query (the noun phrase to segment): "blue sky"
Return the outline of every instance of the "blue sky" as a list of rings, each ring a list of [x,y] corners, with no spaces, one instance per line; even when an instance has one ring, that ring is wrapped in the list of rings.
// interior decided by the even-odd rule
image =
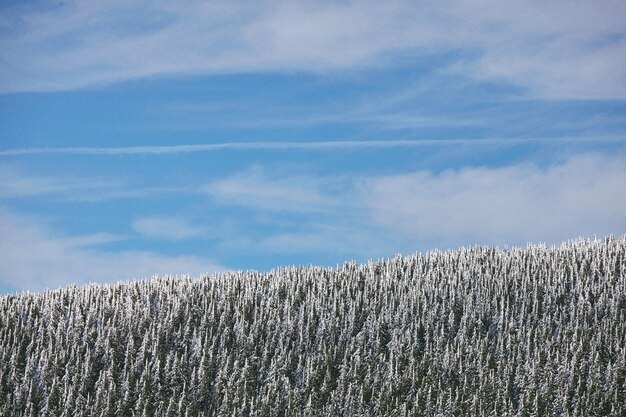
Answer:
[[[527,241],[554,244],[576,237],[623,235],[626,225],[626,3],[619,1],[575,2],[493,1],[353,2],[96,1],[2,2],[0,15],[0,292],[32,291],[91,282],[111,282],[168,274],[197,275],[230,269],[268,270],[283,265],[333,265],[465,245],[526,245]]]

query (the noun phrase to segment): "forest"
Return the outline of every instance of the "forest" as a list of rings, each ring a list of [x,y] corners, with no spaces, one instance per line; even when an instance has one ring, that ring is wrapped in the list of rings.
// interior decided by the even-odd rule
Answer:
[[[192,278],[157,277],[149,280],[102,285],[75,286],[41,293],[23,293],[0,296],[0,416],[398,416],[467,415],[522,416],[626,415],[626,237],[586,240],[578,239],[553,247],[538,245],[507,249],[472,247],[369,262],[365,264],[346,263],[335,268],[287,267],[266,272],[242,271]]]

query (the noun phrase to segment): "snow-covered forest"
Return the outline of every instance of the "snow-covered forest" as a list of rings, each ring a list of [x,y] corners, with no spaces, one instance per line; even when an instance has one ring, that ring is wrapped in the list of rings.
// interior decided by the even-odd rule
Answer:
[[[197,279],[162,278],[130,283],[69,288],[37,294],[6,295],[0,298],[0,416],[332,416],[365,415],[405,416],[422,415],[626,415],[626,237],[590,241],[576,240],[551,249],[542,246],[505,250],[480,247],[372,262],[365,265],[347,264],[335,269],[285,267],[268,273],[234,272]]]

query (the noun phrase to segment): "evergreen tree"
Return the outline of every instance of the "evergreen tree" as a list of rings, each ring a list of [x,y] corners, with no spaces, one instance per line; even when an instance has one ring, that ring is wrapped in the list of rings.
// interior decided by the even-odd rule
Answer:
[[[347,263],[334,269],[292,267],[267,272],[232,272],[196,279],[168,277],[123,284],[77,287],[39,293],[0,296],[0,416],[188,416],[483,415],[626,415],[626,237],[572,241],[555,248],[540,246],[506,250],[476,247],[359,264]]]

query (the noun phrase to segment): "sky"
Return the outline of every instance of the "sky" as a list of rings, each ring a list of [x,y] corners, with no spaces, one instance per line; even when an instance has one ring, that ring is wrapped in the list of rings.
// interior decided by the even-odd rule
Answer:
[[[626,226],[626,2],[620,1],[263,1],[6,1],[0,2],[0,294],[146,278],[156,275],[203,275],[229,270],[265,270],[292,265],[330,266],[475,245],[524,248],[529,242],[555,245],[568,239],[624,235]]]

